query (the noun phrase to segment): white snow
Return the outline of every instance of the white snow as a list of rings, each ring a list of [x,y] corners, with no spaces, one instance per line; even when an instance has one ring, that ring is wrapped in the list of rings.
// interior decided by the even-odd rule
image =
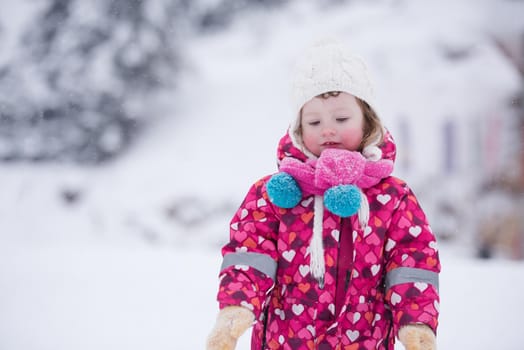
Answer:
[[[218,250],[204,249],[183,249],[161,246],[132,246],[112,245],[104,242],[90,243],[60,243],[50,244],[1,244],[0,252],[0,348],[5,350],[110,349],[140,350],[145,349],[204,349],[205,338],[212,326],[217,309],[215,300],[217,275],[220,258]],[[438,349],[493,349],[518,350],[522,348],[521,298],[524,292],[524,264],[506,261],[481,261],[458,257],[450,252],[454,248],[443,246],[442,255],[443,271],[441,275],[441,314],[438,341]],[[238,349],[249,349],[249,331],[239,341]]]
[[[376,79],[385,122],[393,124],[401,111],[427,112],[433,121],[414,120],[417,147],[410,156],[419,159],[437,151],[434,143],[420,143],[431,136],[434,120],[450,109],[474,113],[477,101],[494,101],[520,87],[519,77],[480,37],[489,30],[491,16],[506,1],[443,1],[414,1],[350,2],[344,10],[296,2],[285,10],[246,15],[224,32],[209,34],[186,43],[185,52],[188,58],[181,87],[171,96],[174,103],[164,102],[155,111],[165,116],[155,119],[146,136],[128,153],[114,163],[95,168],[60,165],[0,165],[0,350],[203,349],[206,335],[211,328],[218,308],[215,299],[221,244],[227,240],[229,220],[250,185],[261,176],[274,172],[276,147],[289,122],[288,88],[292,59],[308,42],[329,33],[343,36],[370,61]],[[439,349],[518,350],[523,348],[522,320],[524,287],[524,263],[500,259],[483,261],[472,258],[472,247],[441,242],[442,263],[441,288],[441,315],[438,339]],[[470,66],[472,74],[483,74],[472,92],[456,69],[446,66],[435,52],[434,40],[460,47],[471,45],[488,53]],[[414,188],[436,174],[423,162],[414,172],[402,174]],[[512,12],[504,11],[505,21],[513,27],[522,22],[517,15],[523,6],[511,3]],[[187,219],[206,217],[206,221],[190,224],[173,220],[173,211],[182,204],[183,212],[175,214]],[[249,333],[240,339],[238,349],[249,349]],[[66,193],[78,195],[78,200],[68,205],[63,198]],[[440,219],[430,216],[431,223]]]

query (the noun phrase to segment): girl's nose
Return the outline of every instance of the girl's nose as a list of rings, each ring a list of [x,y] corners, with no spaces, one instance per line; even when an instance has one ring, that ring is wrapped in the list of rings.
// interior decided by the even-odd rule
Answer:
[[[330,126],[327,126],[322,129],[322,136],[333,136],[335,133],[336,132],[335,129]]]

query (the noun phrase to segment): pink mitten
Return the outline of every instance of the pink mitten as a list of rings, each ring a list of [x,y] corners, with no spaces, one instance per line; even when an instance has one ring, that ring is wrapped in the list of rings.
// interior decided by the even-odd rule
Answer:
[[[254,314],[249,309],[238,306],[228,306],[221,310],[218,314],[215,326],[212,331],[207,340],[206,350],[234,350],[238,339],[253,323],[254,319]]]
[[[294,158],[286,157],[281,162],[279,166],[279,170],[286,173],[290,175],[299,182],[301,190],[305,195],[312,194],[319,194],[318,189],[314,186],[315,170],[315,160],[309,160],[306,162],[302,162]]]
[[[398,335],[399,340],[404,346],[406,350],[436,350],[436,337],[433,331],[429,326],[422,324],[410,324],[400,328]]]
[[[360,152],[344,150],[345,149],[326,149],[321,154],[316,163],[315,182],[316,186],[319,188],[327,189],[334,186],[341,185],[355,184],[357,180],[361,178],[365,168],[366,160]]]
[[[382,179],[392,174],[393,168],[393,161],[384,159],[381,160],[373,161],[367,160],[365,166],[363,173],[360,179],[355,182],[355,186],[356,185],[361,188],[368,188],[373,186],[377,184]]]

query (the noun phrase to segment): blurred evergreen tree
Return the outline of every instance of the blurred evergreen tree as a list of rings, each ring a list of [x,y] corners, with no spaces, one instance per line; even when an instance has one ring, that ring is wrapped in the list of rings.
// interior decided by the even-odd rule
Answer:
[[[0,72],[3,99],[0,95],[2,130],[0,148],[0,156],[5,160],[65,160],[83,163],[97,163],[108,159],[124,150],[130,143],[139,123],[143,120],[147,111],[140,107],[147,105],[148,100],[162,89],[173,86],[179,62],[176,47],[177,34],[174,30],[175,14],[187,7],[187,1],[97,0],[93,1],[67,0],[49,0],[22,37],[22,53],[15,63]]]
[[[236,15],[248,9],[259,8],[267,8],[279,5],[282,5],[289,2],[289,0],[220,0],[215,5],[204,9],[198,19],[199,29],[206,31],[224,27],[228,25]]]
[[[96,164],[112,158],[128,148],[147,121],[147,117],[154,114],[155,98],[174,88],[183,55],[180,51],[181,42],[203,29],[220,29],[227,25],[235,15],[250,7],[257,8],[282,4],[287,0],[226,0],[210,2],[206,0],[94,0],[90,1],[72,0],[45,0],[22,34],[18,51],[7,65],[0,64],[0,161],[62,161],[86,164]]]

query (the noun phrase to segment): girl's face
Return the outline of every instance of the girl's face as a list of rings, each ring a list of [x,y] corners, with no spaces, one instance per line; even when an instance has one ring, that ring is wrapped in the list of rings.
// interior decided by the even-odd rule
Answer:
[[[309,101],[302,107],[301,118],[302,139],[305,146],[310,152],[317,156],[321,154],[324,149],[331,148],[335,148],[346,149],[352,151],[357,151],[362,141],[364,133],[364,115],[356,99],[353,95],[342,92],[335,96],[330,96],[326,98],[320,97],[316,97]]]

